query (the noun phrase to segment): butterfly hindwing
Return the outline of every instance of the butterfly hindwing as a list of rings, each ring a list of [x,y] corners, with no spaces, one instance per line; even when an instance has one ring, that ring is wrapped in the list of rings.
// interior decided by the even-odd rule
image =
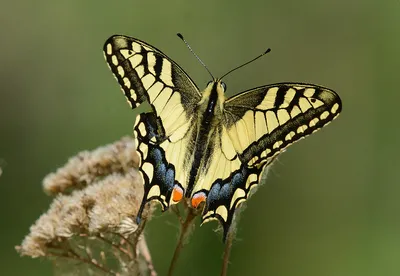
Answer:
[[[139,166],[139,172],[144,183],[144,195],[137,218],[138,222],[140,221],[142,212],[145,205],[148,201],[157,200],[161,205],[163,210],[168,207],[168,200],[170,196],[174,179],[174,172],[173,168],[168,168],[168,164],[165,159],[165,152],[160,147],[158,141],[165,138],[158,133],[157,123],[157,119],[154,113],[143,113],[139,115],[138,114],[134,128],[134,132],[136,140],[137,148],[140,157]]]
[[[166,153],[163,144],[170,143],[158,130],[159,119],[153,112],[138,114],[135,125],[134,132],[136,138],[137,150],[140,156],[139,167],[139,171],[144,184],[144,195],[137,217],[138,224],[140,221],[143,210],[146,203],[153,200],[157,200],[161,204],[163,211],[167,210],[170,204],[173,190],[177,188],[183,191],[184,187],[175,179],[179,179],[179,171],[177,172],[174,164],[168,160],[168,152]]]
[[[237,207],[248,198],[250,192],[258,182],[263,170],[263,166],[259,168],[255,167],[251,168],[243,164],[239,169],[231,173],[229,177],[223,180],[219,179],[213,183],[207,197],[207,199],[202,216],[202,224],[213,219],[217,219],[221,224],[223,228],[223,239],[225,240],[229,231]]]
[[[153,112],[138,114],[134,129],[134,134],[136,138],[137,148],[140,157],[139,164],[139,171],[144,184],[144,194],[139,213],[136,219],[140,220],[143,209],[146,203],[153,200],[157,200],[162,206],[163,211],[167,210],[171,204],[177,204],[183,196],[183,194],[187,187],[187,177],[189,169],[187,160],[184,160],[188,157],[187,152],[190,147],[190,136],[187,132],[181,133],[177,129],[170,137],[166,137],[160,129],[160,118]],[[175,191],[175,197],[173,196]]]

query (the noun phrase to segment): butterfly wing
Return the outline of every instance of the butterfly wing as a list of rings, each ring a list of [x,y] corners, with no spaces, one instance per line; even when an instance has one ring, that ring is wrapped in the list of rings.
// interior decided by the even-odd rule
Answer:
[[[310,84],[294,83],[281,83],[261,87],[246,91],[228,99],[225,103],[224,119],[221,134],[221,148],[226,159],[240,159],[241,166],[234,171],[225,179],[219,179],[212,184],[203,214],[203,222],[213,219],[219,220],[223,226],[225,238],[237,207],[248,198],[251,189],[257,186],[264,168],[273,161],[275,157],[293,143],[318,130],[333,120],[341,110],[341,101],[338,95],[333,91],[323,87]]]
[[[140,155],[139,170],[144,183],[145,192],[141,207],[137,217],[139,221],[144,207],[148,201],[155,200],[160,202],[164,211],[169,207],[175,186],[178,192],[184,190],[184,180],[187,169],[183,168],[185,155],[188,147],[188,133],[190,129],[194,109],[201,98],[201,94],[195,84],[182,68],[156,48],[138,39],[120,35],[111,36],[105,43],[104,48],[105,58],[111,70],[119,83],[126,98],[131,107],[135,108],[145,101],[150,103],[153,112],[138,115],[135,123],[134,134],[137,140],[137,149]]]
[[[187,169],[183,168],[184,163],[182,159],[184,158],[186,152],[185,142],[188,140],[184,138],[176,142],[172,142],[163,137],[159,127],[160,121],[154,112],[138,114],[134,128],[134,134],[136,141],[137,148],[140,158],[139,174],[140,174],[144,184],[144,194],[139,211],[137,215],[137,222],[140,223],[142,213],[147,202],[155,200],[161,204],[163,211],[167,210],[171,203],[178,203],[180,199],[174,201],[172,197],[174,190],[180,191],[183,196],[184,187],[185,183],[182,178]],[[175,147],[175,149],[167,150],[168,147]]]
[[[159,126],[164,136],[168,137],[176,130],[184,125],[187,130],[191,112],[201,98],[199,90],[195,84],[183,69],[159,50],[152,46],[138,39],[120,35],[116,35],[111,37],[105,42],[104,49],[105,58],[111,70],[119,83],[126,98],[131,107],[135,108],[145,101],[149,102],[153,110],[159,118],[160,123]],[[180,132],[185,131],[181,129]]]

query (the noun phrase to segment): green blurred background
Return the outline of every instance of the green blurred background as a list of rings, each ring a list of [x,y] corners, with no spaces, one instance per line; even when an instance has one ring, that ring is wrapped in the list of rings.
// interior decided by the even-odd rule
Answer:
[[[0,178],[0,240],[1,275],[53,275],[51,262],[19,257],[14,249],[28,232],[30,226],[48,207],[51,199],[43,194],[41,184],[43,177],[65,163],[68,158],[81,150],[96,148],[131,132],[136,112],[130,110],[103,58],[102,47],[105,40],[113,34],[125,34],[139,38],[161,49],[184,68],[203,89],[210,77],[175,34],[180,31],[216,76],[254,57],[270,46],[272,53],[226,78],[229,95],[255,86],[282,81],[295,81],[316,83],[332,88],[340,94],[344,105],[343,114],[326,129],[290,148],[271,169],[268,180],[249,201],[239,223],[238,240],[233,247],[229,275],[319,276],[400,275],[400,210],[398,102],[400,98],[397,81],[400,68],[400,1],[317,1],[226,1],[85,1],[71,0],[67,1],[31,1],[3,3],[1,11],[0,75],[1,81],[0,116],[0,163],[4,173]],[[215,222],[196,229],[180,260],[176,275],[219,275],[222,258],[221,235],[212,231],[218,226]],[[157,272],[162,276],[166,273],[173,251],[178,230],[175,218],[170,214],[156,216],[148,226],[146,234]]]

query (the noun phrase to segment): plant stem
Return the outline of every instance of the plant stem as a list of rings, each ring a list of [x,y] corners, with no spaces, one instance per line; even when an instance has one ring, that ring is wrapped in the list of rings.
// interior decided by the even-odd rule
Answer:
[[[231,229],[232,230],[227,233],[227,239],[226,237],[224,252],[223,259],[223,263],[221,273],[220,275],[222,276],[226,276],[227,274],[228,267],[229,263],[230,254],[234,237],[235,233],[235,231]]]
[[[65,258],[72,259],[78,261],[80,261],[87,264],[92,265],[96,268],[108,274],[113,275],[117,275],[116,273],[97,263],[92,261],[92,260],[82,257],[79,255],[75,253],[70,252],[66,253],[49,252],[48,255],[51,256]]]
[[[140,237],[143,231],[147,221],[145,220],[143,220],[139,225],[138,229],[134,232],[133,236],[130,238],[131,242],[130,243],[132,246],[133,253],[134,259],[137,259],[137,244]]]
[[[167,276],[172,276],[172,274],[176,266],[179,256],[184,245],[184,242],[190,230],[196,216],[197,215],[194,209],[190,208],[188,208],[188,213],[186,219],[181,225],[181,229],[179,238],[174,253],[173,258],[172,258],[168,272]]]
[[[138,248],[140,253],[143,257],[147,264],[147,266],[149,273],[150,276],[157,276],[157,274],[154,268],[151,257],[150,252],[147,245],[144,235],[138,242]]]
[[[96,237],[101,240],[108,244],[120,252],[127,256],[128,256],[129,259],[132,259],[133,257],[131,253],[126,249],[121,246],[122,245],[117,244],[110,240],[100,235],[97,235]]]

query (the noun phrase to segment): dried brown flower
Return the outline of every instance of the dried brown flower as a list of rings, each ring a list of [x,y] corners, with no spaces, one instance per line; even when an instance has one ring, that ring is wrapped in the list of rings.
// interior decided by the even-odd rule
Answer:
[[[64,167],[58,169],[57,171],[46,176],[43,182],[43,187],[46,193],[53,195],[60,193],[64,193],[68,192],[72,189],[80,189],[94,182],[98,178],[117,172],[121,173],[125,173],[138,166],[139,159],[133,139],[129,137],[123,137],[122,139],[112,144],[101,147],[93,151],[83,151],[72,157]]]
[[[103,273],[115,275],[137,275],[145,270],[152,275],[156,275],[151,262],[151,257],[144,238],[142,234],[144,223],[138,226],[132,216],[138,212],[143,195],[143,185],[134,166],[137,166],[138,161],[134,143],[132,139],[126,137],[113,144],[95,150],[91,152],[83,152],[70,159],[66,165],[44,179],[45,191],[51,194],[58,194],[53,201],[48,211],[42,215],[30,229],[30,233],[26,236],[21,245],[16,247],[17,251],[22,255],[34,257],[47,257],[61,259],[68,259],[85,265],[78,267],[76,265],[68,267],[75,270],[67,273],[87,275],[89,269],[96,275]],[[149,219],[152,210],[149,206],[143,214],[144,221]],[[110,259],[118,260],[118,262],[109,262]],[[67,189],[72,191],[66,194]]]

